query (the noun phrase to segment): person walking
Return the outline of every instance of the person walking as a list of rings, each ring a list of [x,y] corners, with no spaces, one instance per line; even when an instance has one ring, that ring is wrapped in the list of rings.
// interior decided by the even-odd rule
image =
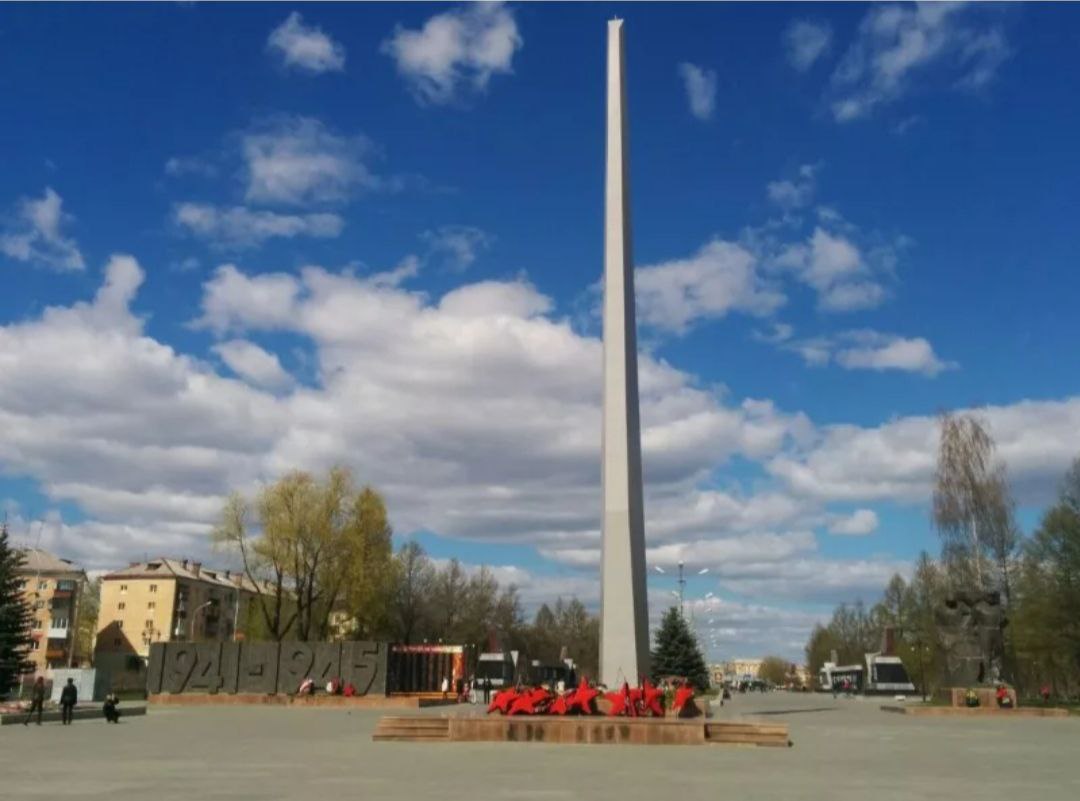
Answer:
[[[44,676],[38,676],[32,688],[31,695],[31,705],[24,721],[24,725],[28,725],[35,711],[37,712],[37,725],[41,725],[42,721],[44,699],[45,693]]]
[[[64,687],[61,693],[60,701],[62,716],[62,725],[69,725],[72,721],[74,708],[78,700],[78,694],[77,689],[72,678],[68,678],[67,683]]]
[[[450,681],[449,677],[444,677],[441,684],[441,688],[442,698],[444,701],[447,700],[448,693],[450,688]]]

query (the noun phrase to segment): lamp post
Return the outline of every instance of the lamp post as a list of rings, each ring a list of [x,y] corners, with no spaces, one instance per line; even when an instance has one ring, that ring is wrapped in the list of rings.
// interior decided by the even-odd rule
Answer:
[[[685,563],[682,561],[678,561],[678,574],[677,583],[679,588],[677,593],[673,592],[679,600],[679,606],[680,612],[685,618],[685,588],[687,581],[685,574]],[[701,576],[710,572],[710,568],[706,567],[698,570],[695,575]],[[666,575],[666,571],[659,565],[652,566],[656,572]]]

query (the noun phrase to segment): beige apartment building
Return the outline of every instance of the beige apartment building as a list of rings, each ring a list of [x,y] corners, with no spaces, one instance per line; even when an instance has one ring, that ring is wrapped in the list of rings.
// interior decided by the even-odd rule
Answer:
[[[96,662],[117,669],[136,670],[148,660],[151,644],[156,642],[242,639],[255,593],[250,581],[241,573],[209,569],[196,561],[160,558],[143,562],[137,562],[102,577],[95,657]]]
[[[40,549],[20,549],[26,563],[18,572],[24,600],[33,614],[32,644],[29,656],[34,666],[34,675],[44,675],[47,668],[64,668],[77,666],[79,659],[88,656],[77,653],[76,629],[80,603],[86,583],[86,573],[73,563]]]

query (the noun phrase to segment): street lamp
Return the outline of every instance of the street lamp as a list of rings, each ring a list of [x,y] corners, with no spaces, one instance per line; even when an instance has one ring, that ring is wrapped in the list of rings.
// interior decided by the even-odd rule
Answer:
[[[686,566],[682,560],[677,563],[678,570],[677,577],[678,592],[672,592],[673,595],[679,599],[679,604],[680,614],[685,616],[685,591],[687,580],[685,573]],[[710,568],[705,567],[696,571],[696,576],[704,576],[710,572]],[[657,573],[666,575],[666,571],[659,565],[652,566]],[[709,593],[706,598],[711,597],[713,593]]]

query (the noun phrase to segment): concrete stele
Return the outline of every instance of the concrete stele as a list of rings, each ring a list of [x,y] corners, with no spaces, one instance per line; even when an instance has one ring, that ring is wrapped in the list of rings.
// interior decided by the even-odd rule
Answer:
[[[605,221],[605,247],[603,321],[604,386],[603,391],[602,472],[603,495],[600,681],[613,688],[625,681],[633,684],[649,671],[648,611],[646,592],[635,307],[629,195],[627,130],[623,20],[615,19],[608,22]]]

